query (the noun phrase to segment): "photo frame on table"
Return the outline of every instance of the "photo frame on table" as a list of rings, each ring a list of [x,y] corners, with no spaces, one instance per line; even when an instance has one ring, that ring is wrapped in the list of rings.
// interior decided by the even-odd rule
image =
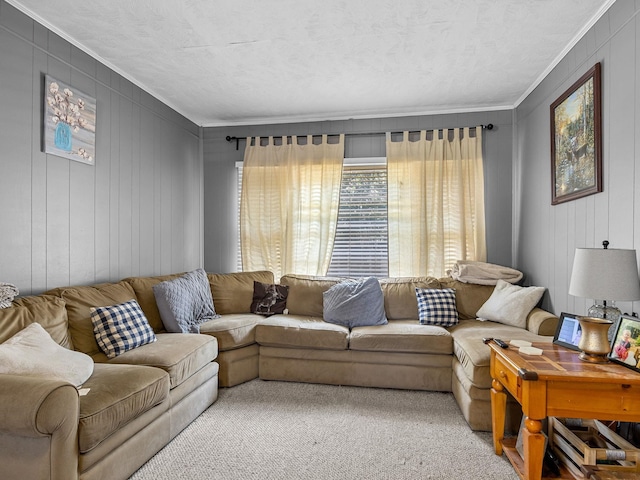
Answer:
[[[552,343],[560,345],[573,350],[580,351],[578,345],[581,337],[582,331],[578,318],[578,315],[562,312],[558,324]]]
[[[618,363],[634,370],[640,372],[640,318],[622,314],[616,325],[610,352],[608,358],[612,361]]]
[[[550,107],[551,125],[551,170],[552,206],[573,200],[602,191],[602,133],[601,110],[601,64],[597,63],[561,95]]]

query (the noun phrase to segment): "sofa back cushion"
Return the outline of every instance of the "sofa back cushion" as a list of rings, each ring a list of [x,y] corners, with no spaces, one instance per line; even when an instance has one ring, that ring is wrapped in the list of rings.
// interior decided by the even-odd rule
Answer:
[[[289,286],[289,292],[287,300],[287,308],[290,314],[316,317],[323,318],[323,293],[333,286],[344,280],[343,278],[300,275],[288,274],[281,277],[280,284]]]
[[[64,302],[61,298],[51,295],[41,295],[18,298],[14,301],[11,307],[0,309],[0,344],[31,324],[38,323],[46,330],[56,343],[68,349],[73,349],[73,345],[69,334],[67,313]]]
[[[418,320],[418,306],[416,294],[416,288],[441,288],[440,282],[435,277],[401,277],[397,278],[381,278],[380,282],[384,297],[385,310],[388,320],[414,319]]]
[[[475,319],[477,312],[480,308],[490,297],[495,287],[494,285],[487,285],[473,284],[460,282],[449,277],[439,278],[441,288],[453,288],[456,292],[456,304],[460,320],[469,319]]]
[[[220,274],[208,274],[209,282],[213,298],[215,311],[219,314],[227,314],[250,313],[253,299],[254,285],[254,281],[273,285],[274,281],[273,273],[269,271],[255,271],[253,272],[243,272]]]
[[[154,332],[159,333],[166,330],[161,319],[154,294],[153,287],[162,282],[176,279],[184,274],[179,273],[159,276],[141,277],[130,277],[123,280],[131,285],[134,291],[139,304]]]
[[[136,298],[134,290],[129,283],[123,281],[116,283],[109,283],[92,286],[87,286],[56,289],[60,296],[65,301],[69,323],[69,328],[74,348],[95,358],[103,358],[102,352],[97,344],[91,319],[91,308],[120,304]]]

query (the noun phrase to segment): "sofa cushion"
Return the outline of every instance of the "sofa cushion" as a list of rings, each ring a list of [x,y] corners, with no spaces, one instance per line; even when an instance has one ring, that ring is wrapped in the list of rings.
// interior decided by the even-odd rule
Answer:
[[[352,329],[349,340],[349,350],[436,354],[453,354],[453,341],[449,332],[444,328],[439,326],[421,325],[414,320],[396,320],[385,325],[357,327]]]
[[[200,323],[219,317],[215,310],[207,275],[202,269],[197,269],[172,280],[168,280],[154,285],[153,289],[161,319],[166,330],[175,333],[199,333]]]
[[[252,301],[250,309],[251,313],[269,316],[275,314],[281,314],[285,313],[289,287],[285,285],[270,284],[254,281],[254,289]]]
[[[219,318],[208,321],[204,323],[200,326],[200,333],[215,336],[218,342],[218,348],[220,352],[231,350],[254,344],[256,342],[255,337],[256,324],[264,317],[250,313],[244,313],[242,314],[229,314],[223,315]]]
[[[323,293],[331,287],[344,280],[344,278],[330,277],[324,277],[288,274],[283,276],[280,281],[280,284],[289,286],[289,293],[287,301],[287,306],[289,314],[312,317],[323,317]]]
[[[0,309],[0,342],[3,342],[32,323],[37,322],[44,328],[57,343],[66,348],[73,349],[73,345],[69,333],[68,319],[64,301],[59,297],[51,295],[42,295],[24,297],[14,300],[11,307]]]
[[[153,329],[157,333],[165,330],[157,305],[153,289],[153,286],[165,281],[176,279],[183,275],[183,273],[158,276],[140,277],[129,277],[123,280],[131,285],[134,291],[138,302]]]
[[[256,271],[252,272],[243,272],[220,274],[208,274],[209,281],[215,307],[218,314],[246,313],[251,313],[250,309],[253,298],[254,281],[270,284],[275,283],[273,273],[269,271]]]
[[[92,286],[72,287],[65,287],[52,290],[48,292],[59,296],[65,301],[69,323],[69,328],[74,348],[92,356],[97,355],[102,356],[103,354],[98,345],[94,335],[90,309],[94,307],[113,305],[128,301],[135,297],[133,289],[129,283],[123,282],[101,284]]]
[[[323,319],[327,322],[345,326],[351,328],[359,326],[376,325],[383,325],[387,323],[384,307],[384,301],[382,291],[378,281],[374,276],[359,280],[346,280],[333,286],[323,293]]]
[[[527,330],[490,321],[470,320],[463,320],[457,325],[448,329],[454,340],[454,354],[458,359],[466,375],[474,386],[481,388],[491,388],[490,363],[490,348],[481,340],[486,337],[499,338],[507,342],[515,339],[533,342],[551,342],[553,337],[537,335]]]
[[[419,323],[423,325],[438,325],[447,327],[452,326],[458,323],[458,316],[456,308],[456,297],[455,290],[451,289],[426,289],[416,288],[416,295],[418,303],[418,311]]]
[[[91,375],[94,363],[91,357],[83,353],[70,350],[63,347],[54,341],[46,330],[39,323],[34,322],[4,342],[0,344],[0,374],[9,374],[27,376],[32,376],[56,379],[68,382],[77,387],[83,384]]]
[[[415,290],[417,288],[440,288],[440,282],[435,277],[400,277],[398,278],[386,278],[380,279],[380,284],[383,291],[386,315],[388,320],[411,319],[418,319],[418,308]]]
[[[169,373],[170,387],[174,388],[182,383],[205,365],[215,360],[218,353],[217,340],[210,335],[161,333],[156,335],[157,341],[129,351],[109,361],[110,364],[124,364],[152,366]]]
[[[85,453],[93,449],[113,433],[141,414],[149,410],[167,399],[169,391],[169,375],[161,369],[136,365],[122,365],[96,364],[92,375],[83,386],[90,389],[86,395],[80,397],[80,414],[78,430],[78,443],[80,452]]]
[[[495,287],[491,285],[486,285],[472,284],[460,282],[449,277],[439,278],[440,288],[453,288],[456,292],[456,305],[458,312],[459,319],[476,319],[478,310],[487,300],[491,295]]]
[[[304,347],[316,349],[345,350],[348,344],[349,328],[325,322],[320,318],[288,314],[290,315],[275,315],[261,320],[256,327],[256,341],[261,345],[277,347]]]
[[[477,313],[478,318],[494,321],[521,328],[527,328],[527,316],[540,300],[545,291],[545,287],[523,287],[511,284],[502,280],[498,280],[494,290],[490,297],[481,307]]]
[[[132,300],[115,305],[91,308],[91,317],[97,342],[100,348],[109,358],[113,358],[125,352],[146,344],[156,342],[156,336],[139,306],[136,300]]]

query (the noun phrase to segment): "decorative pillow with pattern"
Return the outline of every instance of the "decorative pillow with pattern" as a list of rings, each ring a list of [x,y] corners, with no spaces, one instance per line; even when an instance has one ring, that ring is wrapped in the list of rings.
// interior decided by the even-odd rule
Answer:
[[[153,290],[161,319],[166,330],[173,333],[199,333],[201,323],[220,317],[215,310],[210,285],[206,272],[202,269],[196,269],[175,279],[162,282],[153,286]]]
[[[102,351],[111,359],[127,351],[146,344],[156,342],[156,337],[154,332],[136,300],[132,300],[116,305],[91,308],[91,319],[96,340]]]
[[[256,281],[254,281],[254,285],[253,300],[250,309],[252,313],[268,316],[285,313],[289,287],[285,285],[268,284]]]
[[[419,323],[425,325],[435,325],[447,327],[458,324],[458,314],[456,304],[455,290],[450,288],[440,289],[426,289],[416,288],[416,294],[418,305],[418,309]]]

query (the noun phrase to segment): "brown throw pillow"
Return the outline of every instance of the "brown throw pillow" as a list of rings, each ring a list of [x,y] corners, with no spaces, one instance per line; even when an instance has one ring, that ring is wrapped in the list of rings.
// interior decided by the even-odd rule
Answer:
[[[283,314],[286,308],[286,302],[288,295],[289,287],[285,285],[268,284],[254,281],[254,285],[253,300],[251,306],[251,312],[257,314],[268,316],[275,314]]]

